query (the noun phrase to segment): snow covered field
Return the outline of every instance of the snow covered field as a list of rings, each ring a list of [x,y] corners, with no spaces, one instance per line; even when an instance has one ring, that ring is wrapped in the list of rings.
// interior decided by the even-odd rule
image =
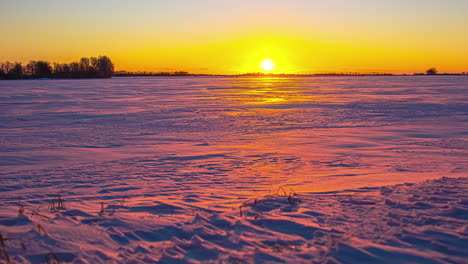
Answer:
[[[115,78],[107,80],[29,80],[0,82],[0,232],[0,262],[9,257],[15,263],[67,262],[82,263],[171,263],[214,262],[240,263],[271,262],[305,263],[316,262],[341,263],[463,263],[468,256],[467,174],[468,164],[468,77],[428,77],[227,78]]]

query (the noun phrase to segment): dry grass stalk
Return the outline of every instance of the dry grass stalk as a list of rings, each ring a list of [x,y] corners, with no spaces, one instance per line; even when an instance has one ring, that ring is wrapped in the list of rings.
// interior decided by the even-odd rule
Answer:
[[[288,201],[291,205],[295,206],[299,204],[299,198],[298,200],[295,196],[295,193],[290,193],[288,197]]]
[[[24,216],[24,214],[25,210],[24,205],[20,204],[19,203],[18,217]]]
[[[63,200],[60,194],[57,194],[57,205],[53,200],[48,203],[48,209],[53,213],[58,211],[63,210],[65,209],[64,205]]]
[[[99,216],[102,216],[104,213],[104,209],[105,211],[104,206],[104,204],[105,203],[101,202],[101,208],[99,214]]]
[[[48,210],[49,208],[50,212],[57,212],[58,208],[56,206],[54,201],[50,201],[48,205]]]
[[[0,250],[2,254],[6,261],[7,264],[12,263],[10,257],[6,248],[6,243],[4,242],[9,241],[13,239],[4,237],[3,236],[0,232]]]
[[[198,215],[198,213],[199,209],[185,209],[184,211],[184,215],[189,216],[194,216]]]
[[[31,209],[27,209],[31,216],[37,215],[46,219],[49,219],[50,221],[51,218],[45,215],[41,214],[40,213],[36,211]]]
[[[0,251],[4,258],[7,264],[14,263],[12,262],[6,247],[6,242],[16,240],[16,239],[4,237],[0,232]],[[25,244],[19,241],[18,241],[23,251],[26,251],[26,247]]]
[[[129,197],[128,195],[127,195],[123,197],[120,203],[120,206],[124,206],[124,205],[127,199],[128,201]]]
[[[44,228],[43,228],[39,223],[36,227],[38,231],[41,235],[48,235],[48,234]]]
[[[60,194],[57,194],[57,202],[58,208],[56,209],[60,210],[64,210],[65,209],[62,198]]]
[[[280,189],[281,191],[282,189],[284,196],[287,196],[287,194],[284,188],[282,187],[279,188],[277,193],[279,193]]]
[[[59,264],[60,262],[56,254],[52,252],[51,252],[46,255],[45,255],[44,259],[47,264]]]

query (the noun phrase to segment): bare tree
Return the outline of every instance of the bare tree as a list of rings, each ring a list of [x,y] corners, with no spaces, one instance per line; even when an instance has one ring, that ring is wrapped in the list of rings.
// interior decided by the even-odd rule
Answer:
[[[19,79],[23,77],[23,67],[21,63],[19,62],[15,62],[11,68],[10,67],[7,73],[7,78],[10,79]]]
[[[70,68],[70,76],[73,78],[79,78],[80,76],[80,70],[79,63],[75,62],[73,62],[69,64]]]
[[[80,72],[87,75],[92,74],[94,71],[94,66],[93,68],[91,62],[90,58],[84,57],[82,58],[81,58],[79,63],[80,67]]]
[[[36,78],[111,78],[114,74],[114,65],[109,57],[105,56],[101,56],[97,57],[83,57],[77,62],[59,64],[61,63],[53,63],[53,67],[48,61],[30,61],[25,67],[19,62],[12,63],[8,61],[4,63],[0,63],[0,79],[13,79]]]
[[[435,68],[431,68],[426,71],[426,75],[437,75],[437,69]]]
[[[43,61],[31,61],[26,65],[26,69],[25,74],[30,76],[34,78],[48,78],[52,77],[52,68],[49,62]]]
[[[9,74],[7,73],[13,68],[14,64],[9,61],[6,61],[6,62],[2,64],[2,68],[5,73],[5,74]]]
[[[113,76],[114,72],[114,65],[109,57],[105,56],[99,56],[97,59],[97,76],[95,77],[106,78],[110,78]]]

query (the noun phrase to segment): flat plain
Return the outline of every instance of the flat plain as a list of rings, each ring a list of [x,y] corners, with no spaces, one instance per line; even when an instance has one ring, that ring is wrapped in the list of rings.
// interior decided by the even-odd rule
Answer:
[[[326,262],[335,263],[392,262],[390,258],[425,263],[461,263],[468,255],[463,246],[467,239],[468,104],[468,78],[461,76],[371,76],[367,77],[232,78],[213,77],[117,78],[102,80],[30,80],[0,81],[0,232],[7,242],[2,250],[16,263],[39,263],[45,259],[79,263],[218,262]]]

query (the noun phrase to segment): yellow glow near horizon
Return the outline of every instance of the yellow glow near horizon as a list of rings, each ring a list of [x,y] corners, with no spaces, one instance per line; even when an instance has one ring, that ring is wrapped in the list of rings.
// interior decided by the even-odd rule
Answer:
[[[44,60],[61,63],[75,61],[82,57],[108,55],[115,64],[116,70],[165,72],[180,71],[208,74],[238,74],[261,71],[298,74],[337,72],[379,72],[402,73],[424,72],[428,68],[435,67],[441,72],[468,72],[468,34],[463,34],[466,30],[468,1],[456,0],[425,0],[424,6],[417,1],[334,0],[324,1],[296,0],[292,3],[281,1],[269,1],[267,5],[262,1],[237,1],[235,6],[224,1],[208,0],[199,1],[101,0],[92,5],[85,1],[12,1],[5,1],[0,10],[0,17],[12,23],[0,29],[0,35],[5,36],[0,43],[0,62],[15,61],[26,63],[30,60]],[[269,70],[258,65],[266,58],[274,59],[274,68]]]
[[[269,72],[275,69],[275,64],[273,60],[269,59],[264,59],[261,63],[260,65],[262,69],[266,72]]]

